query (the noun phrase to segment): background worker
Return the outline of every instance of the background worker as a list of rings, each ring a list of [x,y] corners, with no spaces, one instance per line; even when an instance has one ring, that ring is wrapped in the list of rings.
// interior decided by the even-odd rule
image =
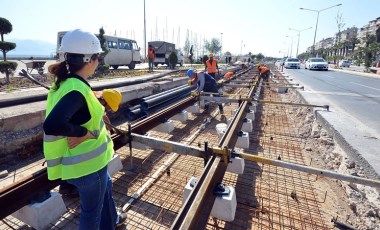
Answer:
[[[233,76],[234,74],[234,72],[232,71],[227,72],[224,76],[223,79],[226,80]]]
[[[258,65],[259,74],[259,78],[260,77],[264,80],[262,81],[268,82],[270,75],[271,74],[270,69],[262,65]]]
[[[199,73],[194,69],[189,69],[187,72],[187,76],[190,77],[190,84],[193,85],[197,85],[196,91],[201,92],[218,93],[219,91],[216,81],[212,76],[204,72],[199,72]],[[224,113],[222,104],[218,104],[220,114]],[[205,110],[207,110],[209,105],[205,103]]]
[[[216,78],[216,73],[218,72],[219,74],[219,68],[217,62],[213,57],[214,57],[213,53],[211,53],[209,54],[209,58],[205,63],[205,71],[215,79],[218,80],[220,80]],[[219,76],[218,77],[219,79]]]
[[[148,58],[149,72],[153,72],[154,61],[156,57],[156,55],[154,47],[151,45],[149,45],[148,52]]]
[[[114,229],[126,220],[126,214],[121,212],[118,216],[112,194],[112,181],[107,171],[107,166],[114,153],[113,145],[102,119],[105,109],[95,96],[87,80],[95,71],[99,63],[100,54],[102,50],[98,39],[94,34],[78,30],[68,31],[63,37],[60,50],[63,54],[64,60],[49,67],[49,71],[55,76],[55,80],[48,94],[46,113],[46,119],[43,126],[44,130],[44,153],[47,164],[48,180],[62,179],[76,186],[80,195],[80,218],[79,229]]]

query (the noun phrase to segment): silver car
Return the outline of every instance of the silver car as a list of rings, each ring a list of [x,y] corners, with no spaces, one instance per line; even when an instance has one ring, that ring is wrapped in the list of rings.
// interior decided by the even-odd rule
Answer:
[[[350,62],[347,60],[343,60],[339,61],[338,65],[340,66],[338,67],[350,67]]]
[[[284,67],[287,68],[293,68],[300,69],[300,63],[299,59],[295,58],[287,58],[284,64]]]
[[[322,58],[309,58],[305,63],[305,69],[314,70],[328,70],[328,63]]]

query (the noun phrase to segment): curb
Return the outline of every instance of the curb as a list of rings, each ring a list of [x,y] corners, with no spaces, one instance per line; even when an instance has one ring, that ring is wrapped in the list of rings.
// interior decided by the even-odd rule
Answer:
[[[364,76],[372,78],[380,78],[380,75],[373,73],[358,72],[358,71],[345,70],[332,68],[329,67],[330,72],[331,71],[342,72],[355,75]]]

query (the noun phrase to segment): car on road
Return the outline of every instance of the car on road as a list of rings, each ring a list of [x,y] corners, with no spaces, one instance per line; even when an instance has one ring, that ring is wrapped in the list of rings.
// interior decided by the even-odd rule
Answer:
[[[350,67],[350,62],[347,60],[340,60],[338,64],[339,67]]]
[[[305,69],[314,70],[324,70],[328,71],[328,62],[326,62],[323,58],[319,58],[315,57],[317,58],[309,58],[305,63]]]
[[[284,67],[287,68],[293,68],[300,69],[300,63],[299,59],[295,58],[288,58],[285,60]]]

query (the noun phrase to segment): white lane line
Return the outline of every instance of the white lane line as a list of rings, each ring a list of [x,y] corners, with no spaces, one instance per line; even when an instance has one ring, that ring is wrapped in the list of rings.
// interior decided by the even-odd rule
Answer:
[[[376,98],[380,98],[380,95],[370,94],[364,94],[362,95],[354,93],[336,92],[318,91],[310,91],[304,90],[306,91],[302,91],[302,93],[311,94],[331,95],[338,96],[347,96],[360,97],[367,96],[365,97]]]
[[[355,84],[360,86],[372,89],[380,91],[380,89],[376,88],[375,88],[368,86],[353,82],[349,82],[352,84]]]
[[[327,75],[323,75],[323,76],[334,79],[336,77],[334,77]]]

